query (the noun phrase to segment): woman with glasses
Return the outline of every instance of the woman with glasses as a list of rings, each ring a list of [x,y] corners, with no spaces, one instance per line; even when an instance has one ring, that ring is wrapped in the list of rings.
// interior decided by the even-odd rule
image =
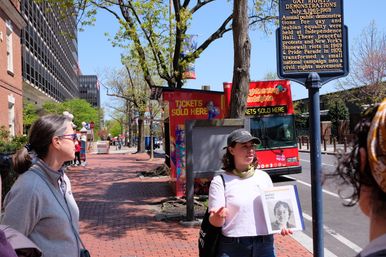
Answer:
[[[73,160],[75,156],[75,147],[74,142],[76,135],[73,130],[72,122],[68,117],[59,115],[50,115],[39,118],[32,126],[29,132],[29,141],[27,145],[16,153],[13,158],[14,170],[20,175],[5,198],[4,203],[4,214],[1,223],[7,225],[21,232],[35,243],[41,250],[44,257],[78,257],[80,250],[78,231],[79,211],[71,191],[71,184],[63,169],[64,162]]]
[[[209,191],[209,201],[208,206],[210,214],[209,221],[214,227],[222,227],[222,233],[217,251],[217,257],[275,257],[273,235],[268,235],[268,231],[265,220],[261,199],[261,194],[259,188],[265,188],[274,187],[271,179],[267,173],[261,170],[257,169],[257,159],[255,153],[257,145],[260,144],[260,140],[252,135],[247,131],[243,129],[239,129],[230,133],[227,138],[226,152],[223,157],[223,169],[226,172],[221,176],[215,176],[211,183]],[[287,235],[293,232],[288,229],[284,228],[280,231],[282,235]]]

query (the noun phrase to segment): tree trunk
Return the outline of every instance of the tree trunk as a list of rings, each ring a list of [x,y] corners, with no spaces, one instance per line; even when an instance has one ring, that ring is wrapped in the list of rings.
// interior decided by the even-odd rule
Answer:
[[[245,111],[250,79],[249,71],[250,67],[250,59],[251,45],[248,34],[248,0],[234,0],[233,21],[232,25],[233,29],[234,51],[234,63],[232,88],[230,110],[230,118],[243,118],[245,115]]]
[[[133,120],[132,115],[133,117],[132,112],[132,108],[130,107],[128,111],[128,141],[128,146],[131,147],[134,145],[133,139],[134,141],[133,134],[133,129],[132,125],[133,126],[132,122]]]
[[[125,109],[126,107],[125,113],[126,111],[125,120],[125,126],[124,143],[125,146],[128,146],[128,137],[130,129],[130,124],[131,119],[130,114],[130,102],[127,100],[125,100]]]
[[[138,120],[138,144],[137,151],[138,153],[142,153],[145,152],[145,145],[144,128],[144,113],[142,112],[140,112]]]
[[[154,157],[154,149],[153,138],[154,134],[153,129],[153,121],[154,119],[153,114],[153,110],[151,101],[150,101],[149,105],[150,109],[149,107],[150,115],[150,130],[149,128],[150,136],[150,159],[152,160]]]

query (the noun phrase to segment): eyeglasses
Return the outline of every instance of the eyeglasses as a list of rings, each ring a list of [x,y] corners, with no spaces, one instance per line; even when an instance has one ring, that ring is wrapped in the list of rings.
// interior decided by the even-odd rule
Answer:
[[[65,134],[58,137],[61,137],[65,139],[69,139],[75,141],[77,138],[77,134],[73,133],[75,134]],[[70,137],[71,138],[66,138],[66,137]]]

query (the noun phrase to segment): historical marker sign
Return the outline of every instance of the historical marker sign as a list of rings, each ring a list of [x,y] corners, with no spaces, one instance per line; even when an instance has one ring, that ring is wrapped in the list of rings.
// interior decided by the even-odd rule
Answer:
[[[321,78],[321,84],[325,83],[329,80],[347,75],[348,71],[348,58],[347,29],[344,25],[343,20],[343,0],[280,0],[279,9],[279,18],[280,26],[277,32],[278,41],[278,73],[281,78],[287,78],[303,83],[310,72],[317,72]]]

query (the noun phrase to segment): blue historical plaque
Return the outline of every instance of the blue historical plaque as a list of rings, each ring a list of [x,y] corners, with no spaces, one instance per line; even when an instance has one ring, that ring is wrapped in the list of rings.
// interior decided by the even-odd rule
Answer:
[[[305,80],[310,72],[317,72],[321,79],[322,85],[328,81],[348,74],[348,54],[347,29],[344,25],[343,8],[343,0],[280,0],[279,5],[279,18],[280,26],[277,31],[278,69],[278,75],[282,78],[295,80],[303,84]]]

